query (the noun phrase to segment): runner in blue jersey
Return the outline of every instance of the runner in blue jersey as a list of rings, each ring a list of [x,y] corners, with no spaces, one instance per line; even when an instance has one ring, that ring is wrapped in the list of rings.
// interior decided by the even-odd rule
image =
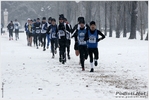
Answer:
[[[48,33],[51,40],[51,49],[52,53],[52,57],[53,59],[56,53],[57,53],[58,41],[58,37],[57,33],[58,31],[56,23],[56,19],[52,18],[51,21],[52,24],[48,27],[47,32]]]
[[[79,26],[78,29],[77,28],[76,33],[72,34],[72,37],[75,37],[77,39],[79,52],[80,54],[80,61],[82,69],[83,72],[85,69],[84,62],[87,58],[88,56],[87,47],[87,43],[88,42],[84,41],[85,35],[87,31],[87,27],[86,27],[84,18],[82,18],[81,20],[80,18],[79,24],[80,28]]]
[[[84,39],[87,43],[88,52],[90,59],[91,68],[90,72],[94,72],[94,65],[97,66],[98,64],[97,59],[98,61],[99,56],[98,49],[98,42],[106,37],[100,32],[100,31],[96,29],[96,23],[93,21],[91,21],[90,24],[90,28],[85,35],[85,39]],[[93,53],[94,55],[94,64],[93,61]],[[103,37],[99,38],[99,35]]]

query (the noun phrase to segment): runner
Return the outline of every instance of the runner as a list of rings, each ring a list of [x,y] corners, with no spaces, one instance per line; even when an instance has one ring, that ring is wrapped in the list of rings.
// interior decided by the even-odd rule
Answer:
[[[99,57],[97,56],[99,55],[98,50],[98,43],[99,41],[104,39],[105,37],[100,31],[96,29],[96,23],[93,21],[91,21],[90,24],[90,28],[91,29],[87,30],[86,36],[85,34],[85,39],[83,40],[88,41],[87,46],[90,59],[90,62],[91,68],[90,72],[94,72],[94,65],[96,66],[98,65],[98,62],[97,61]],[[94,64],[93,63],[93,53],[94,55]],[[98,35],[102,36],[100,39]]]
[[[8,25],[7,27],[9,31],[9,40],[13,40],[13,33],[14,25],[12,20]]]
[[[3,24],[1,22],[1,36],[3,33]]]
[[[63,23],[60,23],[58,27],[58,32],[59,46],[59,61],[62,62],[63,65],[66,61],[66,51],[65,53],[66,49],[66,36],[65,27]]]
[[[32,28],[33,22],[33,20],[31,20],[29,21],[28,30],[28,36],[29,46],[32,46],[32,36],[33,32],[32,34],[33,26]]]
[[[67,55],[68,59],[70,59],[70,51],[71,39],[71,34],[72,28],[70,24],[68,22],[66,18],[64,18],[64,23],[66,23],[67,24],[69,28],[69,33],[67,30],[66,34],[67,33],[66,39],[67,39],[66,43]]]
[[[71,29],[69,27],[68,24],[67,24],[64,22],[64,19],[65,19],[64,15],[62,14],[59,15],[59,24],[61,24],[61,25],[63,24],[64,25],[64,28],[65,30],[64,31],[68,33],[71,32]],[[66,58],[66,54],[65,54],[65,58]],[[58,30],[59,30],[59,27],[58,27]],[[65,48],[66,48],[66,45],[65,45]],[[66,59],[65,59],[65,62],[66,62]],[[60,26],[58,25],[58,26]]]
[[[40,18],[37,18],[37,20],[34,24],[35,32],[35,37],[34,35],[36,47],[38,50],[39,46],[38,48],[39,45],[38,45],[40,41],[39,40],[39,35],[41,31],[41,27]]]
[[[44,26],[46,23],[46,17],[44,17],[42,18],[41,27],[41,41],[42,45],[40,46],[43,46],[43,51],[47,50],[45,49],[46,41],[46,29],[45,31]]]
[[[52,17],[49,17],[48,20],[49,21],[45,24],[44,28],[46,31],[51,24],[51,21]],[[48,33],[46,34],[47,40],[47,50],[49,48],[50,38],[49,34]]]
[[[77,28],[79,29],[77,29],[75,34],[74,34],[71,36],[77,38],[79,52],[80,54],[80,59],[82,70],[83,72],[85,70],[84,63],[85,59],[86,60],[88,56],[87,48],[87,44],[86,41],[84,41],[85,36],[87,28],[85,24],[85,22],[84,18],[81,18],[79,22],[79,26],[81,26]]]
[[[28,26],[31,19],[29,18],[28,17],[27,21],[24,26],[26,32],[27,42],[27,46],[29,46],[29,42],[28,39],[29,41],[28,37],[29,38],[28,34],[29,36],[28,31]]]
[[[79,20],[84,20],[84,17],[78,17],[78,24],[76,24],[73,28],[71,34],[72,32],[72,38],[74,34],[77,34],[78,30],[80,27],[79,22],[81,21]],[[79,56],[80,52],[79,54],[79,46],[77,37],[74,37],[75,42],[74,47],[75,52],[76,56]],[[86,27],[89,28],[89,27],[86,23]],[[80,60],[79,59],[79,64],[81,64]]]
[[[32,35],[33,38],[34,48],[36,44],[35,37],[35,29],[34,24],[36,23],[36,19],[34,19],[32,27],[33,27],[33,35],[32,33],[33,37]]]
[[[54,18],[50,21],[52,21],[52,23],[47,30],[47,34],[48,32],[51,40],[51,46],[52,54],[52,58],[54,58],[54,56],[57,52],[57,50],[56,50],[58,46],[58,38],[57,34],[58,30],[57,29],[56,20]]]
[[[20,24],[17,20],[16,18],[14,23],[15,35],[16,42],[18,38],[19,40],[19,32]]]

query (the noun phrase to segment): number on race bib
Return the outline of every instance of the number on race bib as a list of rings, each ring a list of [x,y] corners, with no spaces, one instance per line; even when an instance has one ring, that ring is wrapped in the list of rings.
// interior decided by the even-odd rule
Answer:
[[[64,32],[60,32],[60,36],[65,36],[65,33]]]
[[[56,38],[56,35],[55,37],[56,33],[52,33],[52,38]]]
[[[40,33],[40,30],[36,30],[36,33]]]
[[[79,42],[80,40],[80,44],[86,44],[86,41],[84,41],[84,38],[80,38]]]
[[[96,37],[91,36],[90,38],[89,36],[89,43],[96,43]]]
[[[46,30],[42,30],[41,29],[42,33],[46,33]]]
[[[13,29],[12,25],[11,28],[12,29]]]

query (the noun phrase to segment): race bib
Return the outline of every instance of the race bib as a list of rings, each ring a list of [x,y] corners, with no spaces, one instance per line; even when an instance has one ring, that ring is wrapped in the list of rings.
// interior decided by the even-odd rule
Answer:
[[[96,43],[96,37],[92,36],[90,36],[89,39],[89,43]]]
[[[13,29],[13,26],[11,26],[11,29]]]
[[[84,38],[80,38],[79,43],[82,45],[86,44],[86,41],[84,41]]]
[[[46,33],[46,30],[41,30],[41,33]]]
[[[56,38],[56,33],[52,33],[52,38]]]
[[[40,30],[36,30],[36,33],[40,33]]]
[[[64,32],[60,32],[59,35],[61,36],[65,36],[65,33]]]

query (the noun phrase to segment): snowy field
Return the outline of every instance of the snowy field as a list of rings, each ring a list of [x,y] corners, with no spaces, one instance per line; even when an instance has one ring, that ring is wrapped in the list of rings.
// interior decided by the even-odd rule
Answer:
[[[71,60],[67,60],[67,63],[64,65],[60,64],[58,58],[58,53],[55,58],[56,59],[51,59],[52,55],[49,49],[45,51],[42,51],[42,48],[36,49],[36,47],[28,47],[26,41],[26,33],[20,33],[20,39],[17,41],[14,40],[9,42],[8,38],[8,33],[4,35],[0,36],[1,42],[1,80],[4,84],[3,98],[8,100],[9,99],[17,100],[28,99],[32,100],[33,99],[51,100],[55,99],[60,100],[91,100],[98,99],[96,100],[103,99],[116,99],[116,92],[134,92],[138,91],[147,92],[148,90],[148,41],[140,41],[140,39],[139,34],[137,35],[139,38],[136,40],[129,40],[125,38],[116,39],[115,37],[110,38],[108,37],[99,43],[100,58],[98,61],[98,65],[95,69],[95,73],[90,73],[90,67],[89,58],[85,63],[85,71],[83,72],[81,71],[81,67],[79,64],[79,57],[76,57],[74,52],[73,46],[74,48],[74,42],[72,38],[71,51]]]

